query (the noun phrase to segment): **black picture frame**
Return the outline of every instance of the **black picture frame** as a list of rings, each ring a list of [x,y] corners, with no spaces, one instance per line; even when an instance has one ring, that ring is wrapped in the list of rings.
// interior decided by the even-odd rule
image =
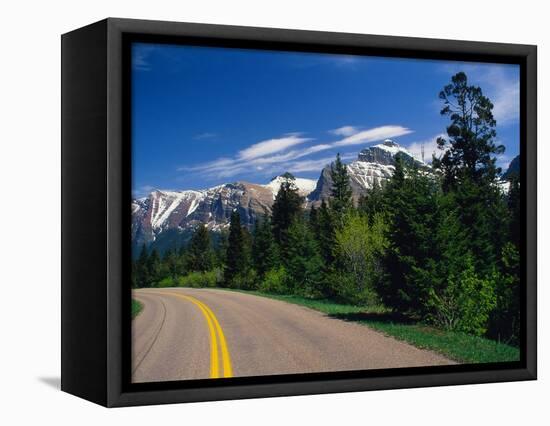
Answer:
[[[122,406],[388,389],[526,380],[536,380],[537,325],[536,318],[536,210],[537,46],[524,45],[382,36],[109,18],[63,35],[62,46],[62,390],[105,406]],[[521,361],[511,363],[409,368],[352,372],[306,374],[158,383],[131,384],[129,380],[130,334],[130,170],[130,103],[129,44],[137,41],[278,50],[334,53],[427,59],[437,59],[520,64],[522,221],[522,300]]]

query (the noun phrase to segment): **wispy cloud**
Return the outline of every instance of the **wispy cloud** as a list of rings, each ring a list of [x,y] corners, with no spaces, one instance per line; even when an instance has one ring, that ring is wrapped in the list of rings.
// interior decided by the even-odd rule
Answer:
[[[156,189],[154,186],[148,185],[144,185],[137,188],[134,188],[132,191],[133,198],[139,198],[143,197],[147,195]]]
[[[487,77],[490,85],[492,85],[493,99],[494,108],[493,113],[498,123],[503,124],[519,121],[520,101],[520,93],[519,80],[513,80],[507,77],[497,69],[494,69]]]
[[[339,140],[302,147],[307,142],[315,141],[313,138],[302,137],[300,133],[290,133],[278,138],[266,140],[253,144],[237,153],[234,157],[224,157],[208,162],[189,167],[180,167],[178,171],[192,171],[213,178],[226,178],[238,175],[243,173],[258,172],[265,174],[276,173],[282,171],[298,172],[317,171],[334,159],[334,156],[318,158],[305,158],[324,151],[341,149],[345,146],[363,144],[408,134],[413,131],[405,127],[393,125],[387,125],[361,131],[352,126],[344,126],[331,132],[337,131],[340,136],[347,134],[345,138]],[[356,153],[342,155],[343,159],[355,157]]]
[[[391,138],[406,135],[412,133],[413,131],[405,127],[397,125],[386,125],[358,132],[332,144],[335,147],[354,145],[362,144],[376,141],[388,138]]]
[[[218,136],[216,133],[209,132],[205,132],[203,133],[198,134],[194,136],[193,135],[193,139],[198,140],[210,139],[214,138]]]
[[[327,164],[328,164],[335,159],[332,157],[323,157],[325,158],[305,160],[292,162],[293,163],[288,164],[287,169],[290,172],[298,173],[303,172],[315,171],[319,171]]]
[[[156,46],[152,45],[138,44],[133,47],[132,52],[132,69],[139,71],[147,71],[151,70],[150,55],[156,50]]]
[[[330,130],[329,129],[329,133],[339,136],[343,136],[345,137],[350,136],[359,132],[360,131],[357,127],[348,125],[334,129]]]
[[[364,62],[364,57],[351,55],[337,54],[339,55],[329,55],[329,59],[334,65],[338,67],[343,67],[354,68],[363,60]]]
[[[312,139],[309,138],[303,138],[296,134],[289,134],[288,136],[281,138],[265,140],[255,144],[239,152],[238,157],[242,160],[249,160],[282,151],[290,147],[301,144]]]

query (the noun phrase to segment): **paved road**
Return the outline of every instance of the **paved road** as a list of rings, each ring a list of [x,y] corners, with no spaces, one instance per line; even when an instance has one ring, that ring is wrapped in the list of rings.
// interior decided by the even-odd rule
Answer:
[[[435,353],[419,349],[381,334],[363,325],[331,318],[321,313],[296,305],[248,294],[212,289],[175,289],[141,289],[134,292],[134,297],[144,304],[144,309],[133,322],[133,382],[140,382],[280,374],[370,369],[452,364],[453,362]]]

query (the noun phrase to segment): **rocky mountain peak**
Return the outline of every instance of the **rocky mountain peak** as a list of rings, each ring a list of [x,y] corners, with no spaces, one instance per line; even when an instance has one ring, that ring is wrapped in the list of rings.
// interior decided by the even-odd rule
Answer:
[[[387,139],[380,143],[363,149],[358,154],[357,160],[352,162],[346,166],[354,199],[356,200],[375,184],[381,185],[393,175],[396,157],[401,156],[405,161],[412,162],[423,163],[415,159],[409,151],[391,139]],[[331,165],[326,165],[322,171],[315,190],[309,195],[309,200],[315,204],[320,203],[323,199],[328,200],[332,186],[331,169]]]
[[[399,152],[408,157],[413,158],[412,154],[391,139],[386,139],[381,143],[361,150],[358,155],[358,161],[381,164],[382,165],[395,165],[395,157]]]
[[[323,199],[328,200],[332,188],[331,165],[326,165],[322,170],[319,178],[315,180],[297,177],[288,172],[274,177],[266,184],[258,184],[239,181],[220,185],[202,190],[173,191],[155,190],[146,197],[132,200],[132,239],[135,245],[155,242],[158,246],[170,247],[177,239],[186,238],[198,224],[206,224],[209,230],[219,231],[227,228],[232,211],[238,210],[243,226],[252,227],[258,218],[270,213],[275,198],[283,182],[290,182],[304,199],[304,206],[320,204]],[[416,161],[408,151],[393,140],[387,139],[380,143],[363,149],[359,152],[357,160],[346,165],[349,176],[353,196],[356,200],[375,184],[381,185],[393,175],[396,155],[402,155],[407,160]]]

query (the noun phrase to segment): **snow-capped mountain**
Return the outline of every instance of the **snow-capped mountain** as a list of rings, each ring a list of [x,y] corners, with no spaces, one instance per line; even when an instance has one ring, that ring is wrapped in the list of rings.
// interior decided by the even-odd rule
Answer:
[[[273,194],[273,198],[274,200],[279,190],[282,183],[287,180],[290,179],[295,186],[298,190],[298,192],[302,197],[307,198],[310,193],[316,188],[317,181],[316,180],[301,178],[296,178],[289,174],[277,176],[272,179],[265,187],[270,188]]]
[[[396,155],[400,155],[406,161],[414,162],[424,165],[421,161],[417,160],[410,152],[390,139],[386,139],[384,142],[364,149],[360,151],[356,160],[346,165],[352,190],[353,198],[356,200],[375,184],[380,185],[387,180],[393,175]],[[331,165],[326,165],[323,169],[315,189],[308,197],[311,202],[315,204],[320,203],[323,199],[328,200],[332,186],[331,169]]]
[[[258,218],[270,213],[273,202],[282,182],[288,180],[297,188],[299,193],[305,198],[315,188],[316,180],[296,178],[289,174],[274,177],[268,184],[264,185],[242,182],[229,183],[198,191],[193,190],[181,191],[167,191],[155,190],[146,197],[134,200],[132,204],[132,239],[135,244],[149,243],[155,240],[159,235],[168,230],[184,231],[192,229],[200,223],[204,223],[211,230],[220,230],[228,226],[232,211],[238,209],[244,225],[252,226]]]
[[[228,227],[231,214],[235,208],[239,211],[243,224],[251,227],[258,218],[270,213],[274,200],[282,182],[289,181],[297,188],[299,193],[304,199],[304,207],[319,203],[324,199],[329,199],[332,183],[330,165],[325,165],[318,180],[295,177],[288,173],[275,177],[266,185],[243,182],[228,183],[202,190],[167,191],[155,190],[146,197],[132,200],[132,240],[135,245],[149,243],[170,232],[183,233],[193,230],[199,223],[204,223],[211,230],[217,231]],[[411,153],[391,140],[385,140],[384,142],[361,150],[356,160],[346,165],[354,198],[357,199],[376,183],[380,184],[391,177],[394,170],[395,158],[399,154],[407,161],[421,162],[415,159]]]

